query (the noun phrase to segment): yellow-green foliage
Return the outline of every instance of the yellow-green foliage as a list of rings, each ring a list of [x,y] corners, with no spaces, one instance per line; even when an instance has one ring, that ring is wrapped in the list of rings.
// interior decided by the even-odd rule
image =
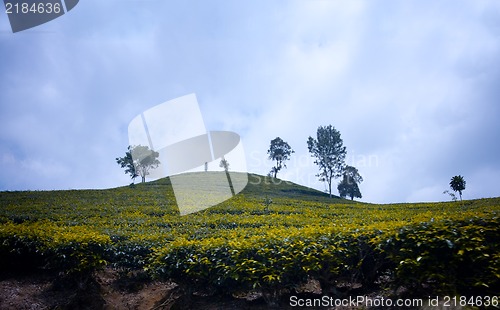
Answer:
[[[449,203],[391,204],[384,205],[366,204],[329,198],[321,193],[286,183],[274,184],[267,178],[252,175],[248,186],[242,193],[215,207],[193,214],[179,216],[169,179],[145,184],[108,190],[55,191],[43,192],[0,192],[0,269],[26,264],[70,272],[88,271],[106,264],[130,268],[143,268],[159,278],[170,278],[188,285],[207,285],[226,290],[249,288],[277,289],[294,286],[310,278],[316,278],[324,285],[334,285],[336,280],[343,278],[370,284],[381,274],[392,275],[395,285],[414,286],[418,289],[429,286],[434,292],[467,293],[492,293],[500,284],[500,253],[499,226],[500,198]],[[267,207],[262,202],[266,196],[273,200]],[[471,272],[456,272],[466,269]]]
[[[500,217],[495,215],[491,217],[472,217],[466,220],[444,220],[421,223],[417,225],[403,228],[383,242],[376,243],[395,265],[395,270],[398,282],[402,285],[416,289],[422,288],[415,284],[424,283],[434,287],[434,291],[446,293],[458,293],[472,295],[482,291],[497,292],[500,285],[500,265],[499,254],[500,236],[499,232],[500,222]]]
[[[42,265],[47,268],[63,269],[69,272],[84,272],[105,264],[105,260],[103,258],[104,250],[111,242],[109,236],[83,226],[65,226],[44,220],[33,222],[27,222],[16,224],[9,222],[3,223],[0,227],[0,252],[2,257],[2,261],[8,265],[23,263],[28,256],[32,258],[31,263]],[[24,266],[29,268],[34,266]]]

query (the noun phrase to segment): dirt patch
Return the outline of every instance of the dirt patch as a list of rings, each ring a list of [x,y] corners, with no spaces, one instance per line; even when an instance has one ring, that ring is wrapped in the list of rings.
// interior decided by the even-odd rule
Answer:
[[[47,279],[24,277],[21,279],[9,279],[0,281],[0,309],[42,309],[47,308],[47,303],[41,295],[41,293],[47,290],[51,285],[51,281]]]
[[[258,290],[235,293],[231,295],[219,295],[209,290],[193,292],[193,294],[187,294],[176,283],[153,281],[142,271],[125,272],[107,268],[88,277],[70,278],[63,278],[59,275],[38,273],[5,275],[0,275],[0,310],[49,309],[89,309],[96,310],[100,309],[153,310],[165,309],[174,310],[202,309],[213,310],[252,309],[259,310],[270,309],[272,305],[274,309],[333,309],[352,310],[356,307],[292,307],[290,302],[292,294],[302,299],[317,299],[324,295],[339,298],[346,298],[347,294],[364,295],[374,299],[379,299],[386,296],[384,290],[378,289],[364,291],[360,284],[347,283],[339,283],[336,287],[329,290],[322,290],[318,281],[312,280],[296,288],[292,291],[283,291],[280,298],[273,296],[272,292],[263,292]],[[384,309],[399,309],[396,307],[368,307],[373,310]],[[408,309],[429,309],[424,307],[407,308]],[[449,309],[462,309],[458,307]]]
[[[138,271],[126,273],[107,268],[94,274],[90,277],[75,279],[62,278],[58,275],[42,273],[3,275],[0,280],[0,310],[55,309],[93,309],[118,310],[125,309],[129,310],[194,309],[220,310],[229,309],[269,309],[261,295],[248,293],[243,296],[216,296],[198,292],[190,296],[186,296],[176,283],[170,282],[160,282],[149,279],[145,274]]]
[[[199,291],[189,296],[183,292],[178,285],[172,282],[165,282],[153,281],[140,271],[129,272],[119,271],[109,268],[94,273],[91,277],[74,279],[62,278],[58,275],[34,273],[30,274],[3,276],[0,280],[0,310],[7,309],[104,309],[120,309],[149,310],[170,309],[174,310],[185,309],[229,310],[234,309],[269,309],[269,303],[260,291],[241,292],[230,295],[215,295],[210,292]],[[304,293],[318,292],[318,288],[316,283],[311,282],[302,287]],[[275,305],[281,308],[287,308],[283,300]]]
[[[147,309],[166,308],[160,305],[166,302],[175,290],[176,284],[169,282],[161,282],[153,281],[137,275],[123,275],[113,269],[106,269],[95,274],[91,277],[70,280],[61,278],[56,275],[44,274],[20,275],[3,277],[0,281],[0,310],[21,309],[132,309],[143,310]]]

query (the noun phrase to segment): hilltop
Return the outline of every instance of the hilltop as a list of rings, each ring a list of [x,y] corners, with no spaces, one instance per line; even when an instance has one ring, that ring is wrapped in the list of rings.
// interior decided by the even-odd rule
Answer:
[[[330,198],[328,194],[314,189],[277,178],[250,173],[231,172],[231,174],[241,178],[248,174],[248,182],[244,189],[238,194],[251,199],[267,197],[274,198],[288,198],[301,199],[305,201],[319,201],[331,203],[335,202],[347,201],[335,195]],[[163,190],[168,193],[173,193],[170,177],[166,177],[161,179],[149,182],[137,184],[137,188],[153,188]],[[195,172],[186,174],[190,176],[192,181],[189,190],[194,191],[198,191],[203,187],[199,177],[209,175],[216,176],[221,174],[225,176],[224,172]],[[222,182],[220,178],[211,179],[216,182],[220,182],[217,186],[223,187],[228,186],[223,177]]]

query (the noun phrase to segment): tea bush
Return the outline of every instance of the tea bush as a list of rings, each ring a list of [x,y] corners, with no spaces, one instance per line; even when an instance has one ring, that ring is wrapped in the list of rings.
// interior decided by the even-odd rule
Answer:
[[[469,295],[486,294],[496,294],[500,285],[500,262],[498,258],[500,242],[500,219],[497,215],[490,218],[475,217],[467,220],[453,221],[447,220],[427,222],[414,226],[404,227],[384,242],[378,245],[394,264],[397,284],[418,290],[422,290],[422,284],[431,285],[434,292],[450,294],[465,294]]]
[[[85,273],[105,264],[104,253],[110,242],[110,237],[82,226],[60,226],[47,221],[37,221],[39,222],[18,224],[10,223],[3,223],[0,227],[0,250],[1,264],[4,269],[8,267],[16,269],[33,268],[38,267],[71,273]]]

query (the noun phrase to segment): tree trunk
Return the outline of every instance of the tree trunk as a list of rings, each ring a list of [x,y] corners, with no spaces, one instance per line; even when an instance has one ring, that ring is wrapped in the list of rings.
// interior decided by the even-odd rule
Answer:
[[[236,193],[235,193],[231,178],[230,179],[230,175],[227,169],[225,172],[228,182],[232,196],[235,196]]]
[[[143,183],[145,183],[145,176],[141,176],[142,182]]]
[[[332,181],[331,183],[331,178],[328,184],[329,184],[329,197],[332,198],[331,185]]]

